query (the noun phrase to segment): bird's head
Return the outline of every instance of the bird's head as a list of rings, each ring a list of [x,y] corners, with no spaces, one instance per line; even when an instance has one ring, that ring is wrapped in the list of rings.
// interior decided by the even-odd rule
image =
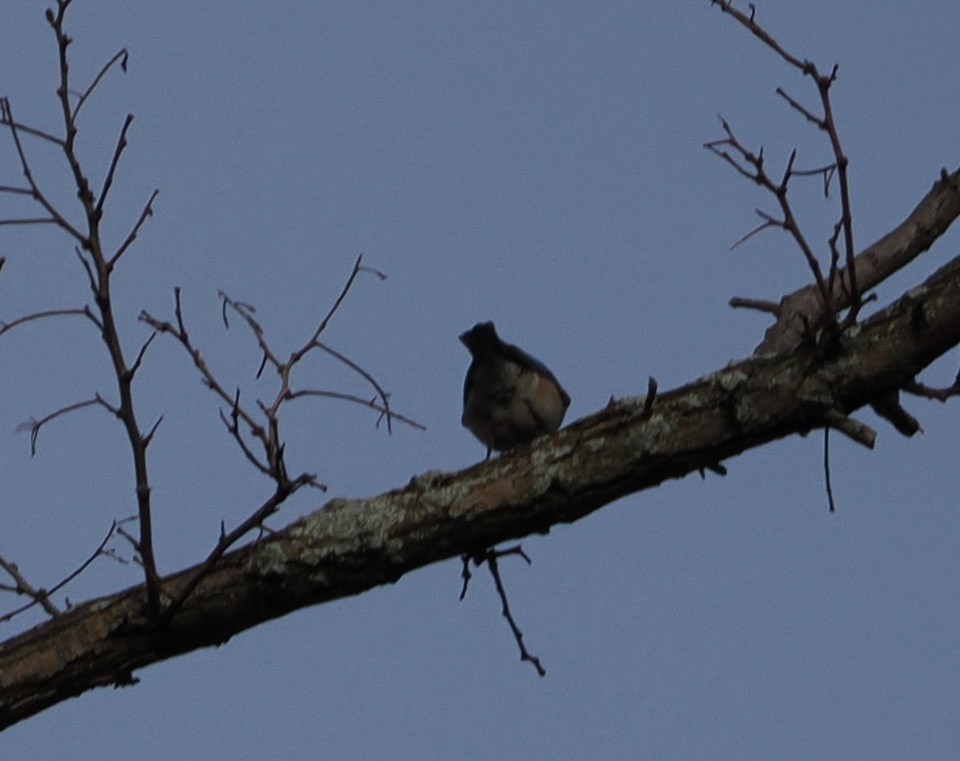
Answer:
[[[470,330],[465,332],[459,336],[460,341],[465,345],[473,356],[487,352],[495,348],[500,344],[500,340],[496,332],[493,322],[489,321],[475,324]]]

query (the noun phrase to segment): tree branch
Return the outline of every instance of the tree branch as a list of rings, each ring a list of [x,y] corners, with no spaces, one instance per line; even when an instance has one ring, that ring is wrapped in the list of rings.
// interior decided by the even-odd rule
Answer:
[[[0,645],[0,729],[96,686],[131,683],[133,670],[202,647],[221,644],[243,630],[297,609],[351,595],[394,581],[413,569],[577,520],[621,497],[700,470],[777,439],[829,425],[823,410],[834,410],[847,416],[884,392],[904,386],[936,358],[960,343],[960,258],[956,258],[905,297],[839,337],[840,351],[826,360],[804,345],[785,355],[751,357],[658,397],[649,415],[642,400],[621,400],[541,441],[534,449],[521,449],[456,473],[429,472],[402,487],[368,499],[333,499],[322,508],[265,539],[219,557],[163,631],[151,631],[144,623],[145,585],[87,603]],[[163,589],[174,598],[197,572],[197,566],[163,579]]]
[[[960,168],[950,174],[944,169],[930,191],[898,226],[858,254],[854,260],[857,281],[862,292],[871,290],[931,247],[934,241],[941,236],[960,215]],[[811,284],[786,296],[780,301],[777,320],[766,332],[763,340],[755,349],[756,353],[778,353],[792,349],[802,340],[806,325],[813,329],[820,327],[822,318],[818,287]],[[851,304],[844,285],[847,279],[847,267],[838,272],[832,295],[835,308],[844,309]]]

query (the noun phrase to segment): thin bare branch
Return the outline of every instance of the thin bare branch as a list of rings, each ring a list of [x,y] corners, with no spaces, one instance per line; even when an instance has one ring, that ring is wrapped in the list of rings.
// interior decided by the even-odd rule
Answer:
[[[104,204],[109,191],[112,186],[115,174],[121,156],[128,143],[126,137],[127,132],[134,118],[132,114],[128,114],[122,127],[107,174],[95,208],[95,214],[98,219],[102,214]]]
[[[19,129],[13,117],[9,99],[0,97],[0,118],[9,128],[19,159],[22,172],[30,188],[30,194],[44,209],[55,222],[59,226],[83,245],[88,241],[52,204],[40,190],[35,181],[24,149],[19,136]]]
[[[40,431],[43,426],[63,415],[89,406],[98,405],[103,407],[115,415],[119,415],[119,410],[108,403],[98,394],[93,398],[89,399],[63,407],[45,416],[39,420],[31,420],[18,425],[17,432],[29,430],[31,442],[31,456],[35,456],[37,439]]]
[[[830,513],[835,512],[835,503],[832,488],[829,453],[830,427],[828,426],[823,429],[824,436],[823,445],[823,465],[825,481],[825,488],[828,499],[828,508]]]
[[[152,441],[154,436],[156,432],[163,420],[165,416],[160,415],[155,422],[148,432],[143,438],[143,444],[144,448],[148,447]]]
[[[16,610],[9,612],[0,618],[0,622],[5,622],[39,603],[53,616],[59,615],[59,611],[55,607],[53,613],[46,605],[51,604],[48,597],[61,590],[81,574],[100,556],[105,556],[120,560],[114,553],[106,550],[106,545],[115,534],[118,526],[118,521],[113,521],[105,537],[89,557],[75,570],[48,591],[38,590],[43,596],[43,600],[36,600]]]
[[[0,193],[6,193],[16,195],[33,196],[33,191],[29,188],[24,188],[13,186],[0,185]]]
[[[944,402],[953,397],[960,397],[960,370],[957,375],[952,384],[943,388],[937,388],[928,386],[915,380],[903,387],[904,391],[923,398],[933,399]]]
[[[58,220],[51,217],[44,217],[40,218],[28,218],[8,219],[0,220],[0,226],[21,226],[45,224],[59,224]]]
[[[547,675],[538,657],[531,654],[526,647],[523,640],[523,634],[516,622],[510,609],[506,591],[499,573],[498,558],[511,554],[519,554],[529,565],[531,561],[519,545],[515,547],[500,551],[488,550],[485,557],[502,604],[502,615],[506,619],[515,639],[520,652],[521,661],[531,662],[540,677]]]
[[[129,369],[130,376],[133,377],[136,373],[141,365],[146,352],[148,348],[158,334],[158,333],[155,329],[142,346],[134,362]]]
[[[368,399],[351,394],[332,391],[308,390],[293,391],[289,392],[286,398],[292,400],[302,397],[319,397],[336,399],[350,402],[373,409],[384,416],[389,414],[392,419],[423,431],[427,430],[425,425],[391,410],[387,410],[385,406],[376,403],[376,398]]]
[[[787,192],[797,154],[796,150],[792,151],[779,184],[775,183],[766,172],[762,150],[757,154],[752,153],[739,140],[726,120],[721,117],[720,121],[727,138],[706,143],[705,147],[728,162],[742,175],[764,188],[776,198],[781,210],[782,218],[778,219],[759,209],[755,211],[764,222],[746,234],[735,246],[768,227],[781,227],[791,235],[801,251],[813,275],[821,300],[825,318],[828,322],[835,319],[831,292],[828,288],[818,261],[796,220]],[[738,161],[720,146],[730,147],[739,157]]]
[[[824,309],[824,318],[828,324],[832,322],[841,331],[855,324],[863,302],[856,272],[856,253],[853,236],[851,203],[847,170],[849,161],[842,148],[830,98],[830,88],[837,79],[838,65],[834,65],[828,75],[822,75],[816,65],[808,60],[801,60],[786,51],[771,35],[756,22],[752,6],[749,16],[733,7],[732,0],[711,0],[723,12],[731,16],[789,64],[814,81],[819,95],[823,114],[818,116],[787,94],[781,87],[776,91],[790,106],[823,131],[827,133],[835,159],[834,163],[840,189],[841,218],[840,222],[843,238],[846,284],[849,295],[849,309],[841,325],[836,323],[837,308],[832,298],[832,291],[825,291],[821,276],[816,278]],[[804,254],[811,265],[815,261],[801,242]],[[825,173],[825,194],[828,190],[830,175]]]
[[[218,410],[220,418],[227,430],[236,441],[245,457],[255,468],[265,475],[272,476],[271,471],[268,465],[260,460],[249,447],[243,437],[239,427],[239,388],[237,394],[236,401],[232,409],[229,419],[222,409]],[[264,439],[261,435],[261,441]]]
[[[388,432],[392,432],[391,421],[392,413],[389,406],[389,395],[376,380],[373,376],[361,367],[341,353],[318,341],[314,344],[320,349],[334,357],[351,369],[360,375],[373,386],[380,398],[385,411]]]
[[[782,97],[792,108],[802,115],[805,119],[821,129],[826,129],[824,120],[816,115],[789,95],[782,87],[778,87],[775,92]]]
[[[126,73],[129,56],[127,49],[124,48],[119,51],[105,64],[86,90],[80,97],[74,109],[72,115],[75,122],[82,107],[111,67],[119,61],[122,71]]]
[[[158,621],[160,628],[168,623],[211,569],[227,550],[252,530],[259,527],[278,510],[281,504],[292,494],[304,486],[316,483],[316,477],[309,474],[302,474],[295,479],[277,487],[276,491],[254,512],[230,532],[224,532],[225,527],[221,523],[221,535],[215,547],[178,590],[164,610]]]
[[[137,221],[125,240],[108,261],[108,266],[112,269],[120,258],[132,244],[136,239],[139,232],[148,217],[152,216],[153,212],[152,205],[159,193],[159,189],[155,189],[142,210],[140,215]]]
[[[0,622],[8,620],[19,613],[37,604],[41,605],[52,618],[58,616],[61,612],[52,602],[49,598],[49,594],[46,590],[33,587],[21,573],[16,565],[0,556],[0,566],[14,581],[16,586],[14,591],[19,595],[25,595],[31,598],[32,602],[15,611],[0,618]]]
[[[96,279],[91,264],[84,255],[79,247],[75,245],[74,251],[84,269],[87,276],[90,289],[92,293],[96,294],[98,289]]]
[[[712,0],[712,4],[717,6],[725,13],[729,14],[747,28],[750,32],[778,54],[787,62],[803,71],[813,65],[807,61],[802,61],[789,53],[755,21],[755,7],[751,4],[751,12],[749,16],[734,8],[732,0]]]
[[[202,382],[231,408],[231,417],[229,421],[221,409],[220,414],[225,426],[241,447],[244,455],[259,470],[267,475],[273,476],[269,468],[254,455],[242,437],[238,422],[242,420],[252,436],[260,441],[267,455],[267,461],[271,460],[270,453],[273,446],[265,429],[250,413],[239,404],[239,389],[235,395],[230,394],[211,371],[199,350],[193,345],[186,328],[182,309],[181,292],[179,288],[174,288],[176,324],[158,320],[144,310],[140,313],[139,320],[151,326],[158,333],[165,333],[173,336],[188,353],[201,376]]]
[[[759,233],[771,227],[778,227],[782,226],[778,221],[771,218],[766,218],[760,225],[749,231],[731,245],[728,250],[732,251]],[[763,215],[760,209],[755,210],[758,215]]]
[[[13,126],[18,132],[31,135],[52,143],[61,148],[64,146],[64,141],[60,138],[41,130],[19,122],[15,122],[7,119],[6,115],[0,114],[0,126]]]
[[[47,310],[26,315],[9,322],[0,322],[0,336],[11,331],[15,328],[26,323],[51,317],[74,316],[80,316],[88,319],[101,331],[103,326],[87,305],[81,308]]]
[[[284,365],[277,357],[267,342],[265,336],[265,332],[262,326],[255,318],[256,308],[248,303],[231,299],[225,292],[219,291],[218,296],[221,300],[221,307],[222,317],[225,327],[229,329],[229,323],[227,315],[228,307],[238,314],[247,324],[256,339],[262,354],[261,364],[256,374],[256,378],[259,378],[268,362],[282,374]]]
[[[291,364],[295,363],[317,340],[324,331],[329,322],[338,310],[352,286],[355,279],[361,270],[361,265],[363,254],[358,255],[351,273],[336,300],[311,337],[306,346],[291,358]],[[377,273],[383,279],[385,279],[385,275],[379,271],[368,268],[362,268],[367,271]]]

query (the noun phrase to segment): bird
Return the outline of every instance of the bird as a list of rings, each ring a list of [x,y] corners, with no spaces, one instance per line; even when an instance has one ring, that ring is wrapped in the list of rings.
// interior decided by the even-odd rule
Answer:
[[[501,340],[492,322],[479,322],[458,337],[473,357],[464,382],[462,425],[472,432],[487,449],[486,459],[490,458],[492,450],[503,451],[531,442],[537,436],[558,431],[571,400],[556,378],[544,364],[517,347]]]

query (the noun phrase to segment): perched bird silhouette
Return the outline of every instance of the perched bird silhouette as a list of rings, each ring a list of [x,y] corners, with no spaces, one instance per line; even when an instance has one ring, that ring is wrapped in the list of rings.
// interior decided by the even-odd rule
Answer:
[[[570,397],[545,365],[516,346],[502,342],[491,321],[478,324],[458,337],[473,356],[464,383],[464,407],[461,421],[487,448],[487,460],[493,450],[502,451],[528,443],[538,436],[555,431],[559,428],[570,402]]]

